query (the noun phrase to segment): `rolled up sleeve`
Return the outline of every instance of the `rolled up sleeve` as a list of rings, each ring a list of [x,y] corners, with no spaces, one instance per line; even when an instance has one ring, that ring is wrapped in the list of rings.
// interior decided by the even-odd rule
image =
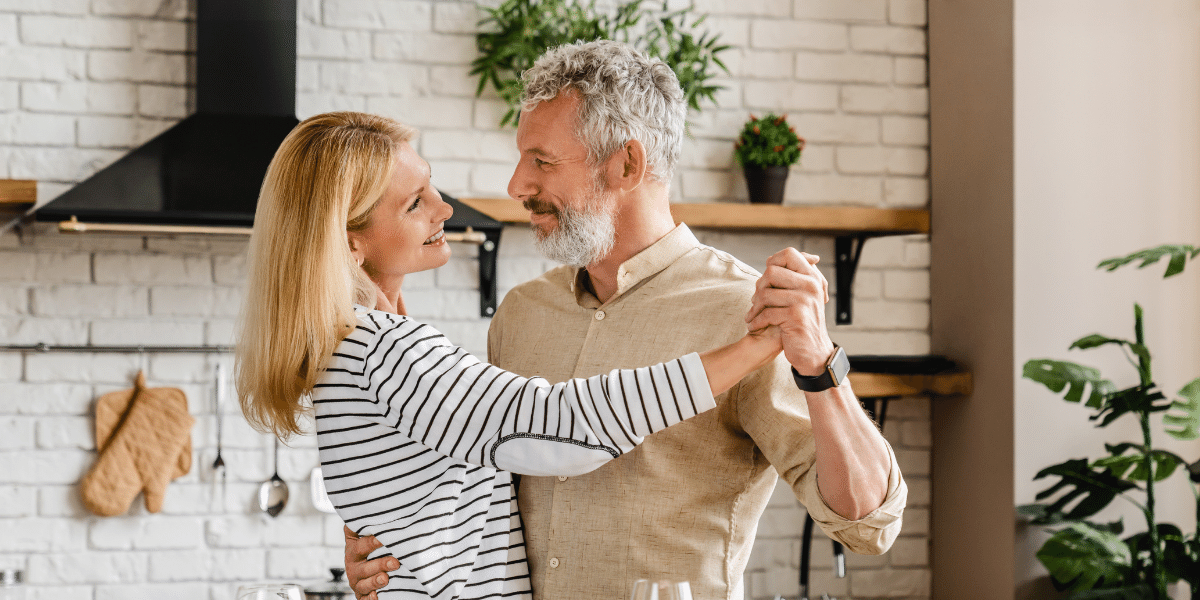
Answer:
[[[776,361],[747,378],[735,389],[739,422],[779,474],[792,488],[795,495],[826,534],[857,554],[876,555],[888,551],[901,529],[903,512],[907,497],[907,489],[893,450],[885,440],[890,463],[887,492],[882,505],[859,520],[849,520],[830,508],[819,491],[815,463],[815,447],[807,403],[804,395],[794,384],[787,361],[781,355]]]

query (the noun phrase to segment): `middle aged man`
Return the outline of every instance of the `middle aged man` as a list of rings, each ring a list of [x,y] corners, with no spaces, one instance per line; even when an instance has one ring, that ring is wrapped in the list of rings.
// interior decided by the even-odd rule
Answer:
[[[782,325],[785,354],[719,398],[717,409],[647,438],[639,448],[584,477],[522,477],[519,492],[534,594],[541,600],[624,599],[639,578],[687,580],[696,599],[743,599],[743,575],[759,519],[781,475],[824,531],[857,553],[876,554],[886,551],[899,531],[907,490],[890,447],[863,411],[844,377],[842,357],[828,335],[823,315],[828,286],[811,256],[789,249],[772,256],[763,277],[726,253],[700,244],[685,225],[676,226],[669,210],[669,182],[681,151],[686,106],[677,79],[666,65],[614,41],[568,45],[549,52],[524,74],[525,96],[517,136],[520,158],[507,190],[529,210],[541,252],[565,265],[509,291],[494,318],[489,335],[489,360],[502,368],[555,381],[658,362],[734,340],[745,332],[733,318],[745,314],[752,329],[771,323]],[[382,586],[391,557],[363,562],[376,543],[347,534],[347,568],[359,597]],[[830,362],[839,378],[826,375]]]

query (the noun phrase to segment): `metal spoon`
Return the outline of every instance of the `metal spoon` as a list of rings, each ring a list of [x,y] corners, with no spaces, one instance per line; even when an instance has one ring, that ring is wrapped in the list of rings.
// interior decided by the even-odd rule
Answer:
[[[279,442],[278,438],[274,438],[274,474],[269,480],[262,483],[259,490],[259,506],[262,511],[273,517],[277,516],[284,508],[290,495],[286,482],[278,475],[278,450]]]

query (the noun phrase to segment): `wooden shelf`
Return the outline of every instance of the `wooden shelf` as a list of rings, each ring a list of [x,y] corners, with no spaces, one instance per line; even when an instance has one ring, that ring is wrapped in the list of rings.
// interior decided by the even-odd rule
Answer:
[[[926,375],[913,375],[872,373],[851,371],[849,378],[855,393],[859,398],[879,398],[930,394],[947,396],[958,395],[969,395],[973,388],[973,381],[971,372],[955,372]]]
[[[28,180],[6,180],[0,179],[0,227],[24,215],[36,203],[37,191],[36,181]]]
[[[928,210],[906,209],[887,209],[860,207],[818,207],[725,203],[687,203],[670,205],[676,222],[683,222],[694,228],[701,228],[746,231],[794,231],[832,235],[890,235],[928,233],[930,229],[930,218]],[[516,200],[495,198],[460,198],[463,203],[499,221],[510,223],[529,223],[529,214]]]

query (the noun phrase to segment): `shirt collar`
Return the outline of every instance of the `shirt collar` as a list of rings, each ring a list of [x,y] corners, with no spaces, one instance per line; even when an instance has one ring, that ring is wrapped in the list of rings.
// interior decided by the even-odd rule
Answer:
[[[618,288],[613,300],[620,297],[649,278],[664,270],[688,252],[700,246],[700,242],[685,224],[681,223],[657,241],[620,265],[617,275]],[[599,306],[599,302],[590,289],[585,268],[579,268],[572,282],[572,289],[579,305],[588,308],[595,308]]]

